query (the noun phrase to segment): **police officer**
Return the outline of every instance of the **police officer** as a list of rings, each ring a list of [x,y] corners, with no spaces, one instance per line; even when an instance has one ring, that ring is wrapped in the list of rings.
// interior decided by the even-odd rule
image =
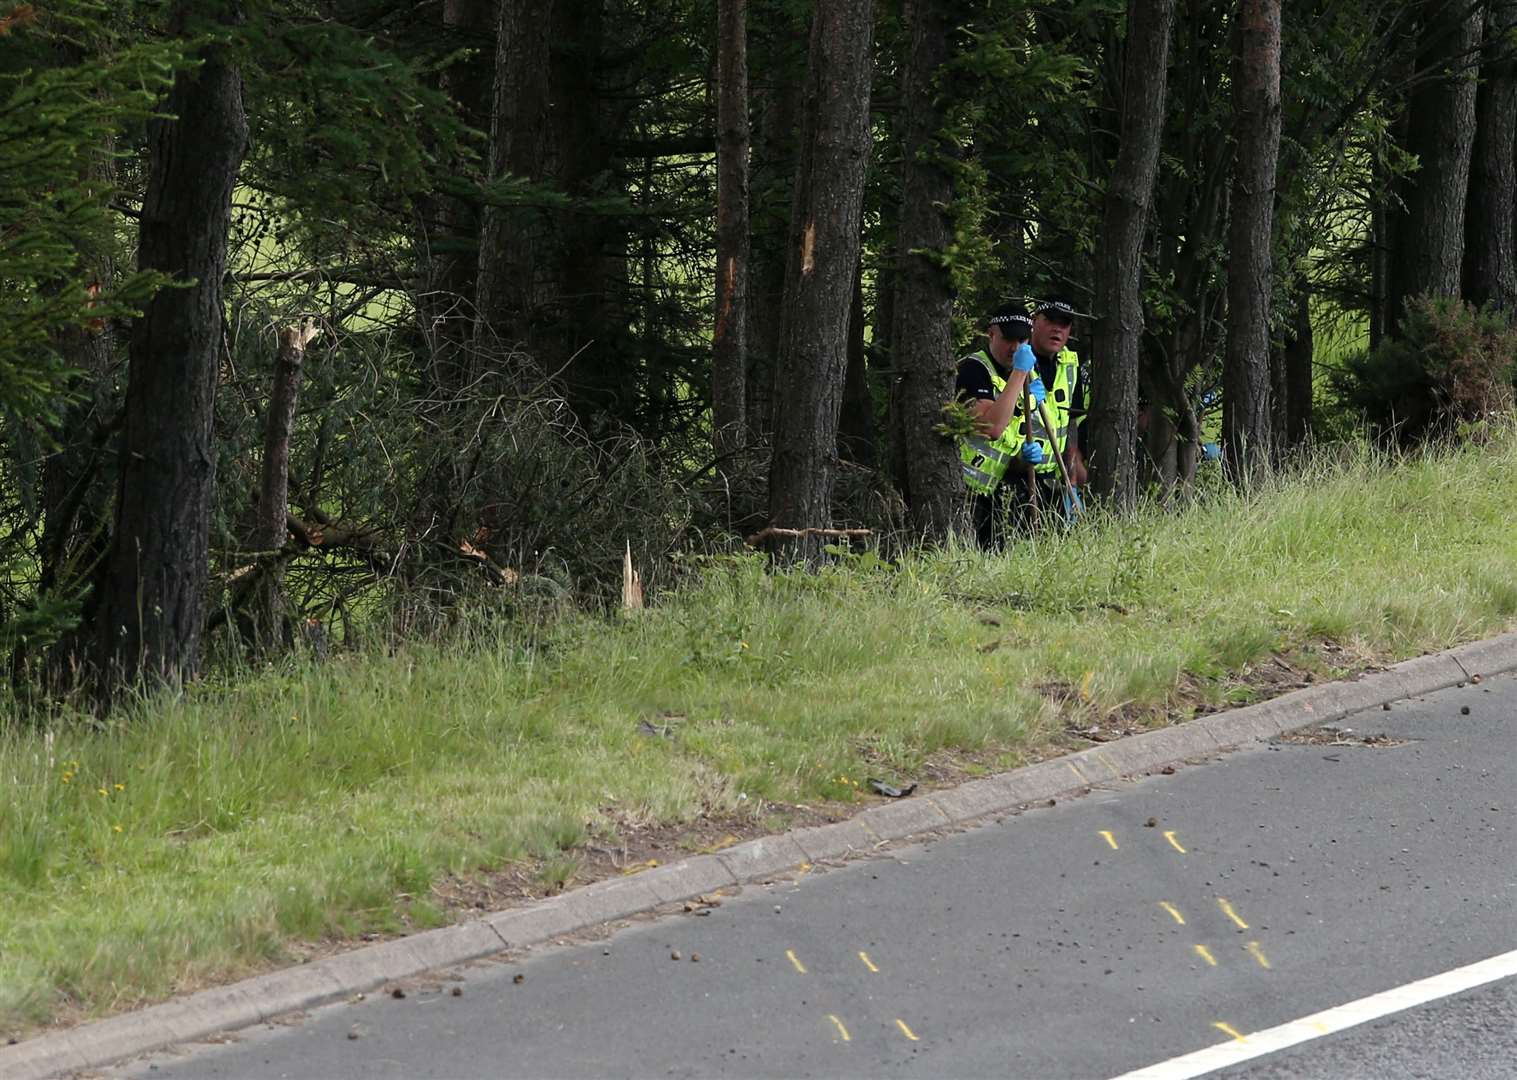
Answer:
[[[978,434],[960,440],[961,471],[971,499],[973,521],[980,546],[990,548],[1002,546],[1008,510],[1023,505],[1028,469],[1042,463],[1042,446],[1024,438],[1026,428],[1021,408],[1024,385],[1038,402],[1046,399],[1043,384],[1034,369],[1037,360],[1027,341],[1034,331],[1034,322],[1023,305],[1006,304],[995,310],[987,320],[985,347],[959,361],[955,390],[958,400],[969,407],[979,428]]]
[[[1054,431],[1047,431],[1040,416],[1033,417],[1032,437],[1040,449],[1035,470],[1039,499],[1044,507],[1058,507],[1063,499],[1062,482],[1055,454],[1062,454],[1074,484],[1083,485],[1086,479],[1086,469],[1078,435],[1078,427],[1085,414],[1085,383],[1078,355],[1067,347],[1075,327],[1075,319],[1090,317],[1075,310],[1067,298],[1056,297],[1035,302],[1032,312],[1029,345],[1036,358],[1036,373],[1046,388],[1048,410]],[[1027,432],[1025,424],[1019,434],[1025,439]]]

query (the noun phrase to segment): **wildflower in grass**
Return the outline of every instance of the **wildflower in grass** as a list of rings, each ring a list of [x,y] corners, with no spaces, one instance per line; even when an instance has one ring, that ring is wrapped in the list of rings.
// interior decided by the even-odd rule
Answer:
[[[98,794],[102,796],[108,796],[108,790],[102,787],[98,789]]]
[[[124,791],[125,787],[124,783],[116,783],[113,788],[117,791]]]
[[[113,831],[117,833],[121,833],[124,831],[122,825],[118,823],[118,824],[113,825]]]

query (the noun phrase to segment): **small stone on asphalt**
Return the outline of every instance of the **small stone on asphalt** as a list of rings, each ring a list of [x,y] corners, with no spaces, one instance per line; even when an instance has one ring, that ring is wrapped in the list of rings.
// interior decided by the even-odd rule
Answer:
[[[406,997],[406,993],[404,989],[400,987],[396,987],[391,990],[392,999],[403,999]]]
[[[671,960],[677,961],[682,958],[680,950],[672,950],[670,955]]]
[[[525,976],[519,973],[513,976],[513,983],[519,985],[523,983]]]
[[[1470,707],[1466,705],[1461,707],[1460,711],[1462,715],[1469,715],[1471,711]]]

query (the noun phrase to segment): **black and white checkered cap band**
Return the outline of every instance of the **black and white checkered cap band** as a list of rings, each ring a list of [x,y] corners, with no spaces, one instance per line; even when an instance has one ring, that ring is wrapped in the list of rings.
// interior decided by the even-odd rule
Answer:
[[[994,316],[989,319],[989,325],[1014,324],[1022,324],[1029,327],[1033,324],[1029,316],[1021,314],[1011,314],[1009,315],[998,315]]]
[[[1033,315],[1057,313],[1072,319],[1077,317],[1084,318],[1092,317],[1085,313],[1077,311],[1065,301],[1040,301],[1033,307]]]

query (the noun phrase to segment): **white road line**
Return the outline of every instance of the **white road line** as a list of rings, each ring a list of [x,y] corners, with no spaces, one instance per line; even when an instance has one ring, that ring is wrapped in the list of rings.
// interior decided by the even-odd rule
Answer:
[[[1113,1080],[1186,1080],[1269,1054],[1517,974],[1517,949],[1473,964],[1436,975],[1265,1030],[1246,1035],[1242,1041],[1233,1040],[1127,1073]]]

